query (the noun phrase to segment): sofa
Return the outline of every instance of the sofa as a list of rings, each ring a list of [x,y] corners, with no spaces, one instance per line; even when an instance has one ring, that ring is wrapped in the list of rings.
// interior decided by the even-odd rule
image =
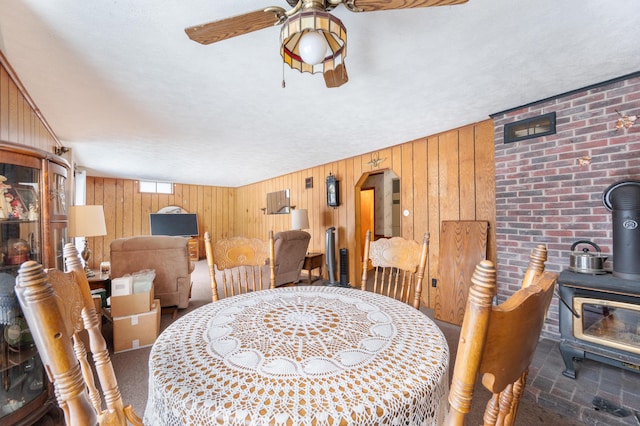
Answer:
[[[280,286],[285,284],[298,282],[310,241],[311,235],[304,231],[294,230],[277,232],[274,236],[275,281],[275,286]]]
[[[154,288],[155,299],[160,299],[161,307],[176,307],[180,309],[187,308],[189,304],[191,285],[191,274],[195,266],[190,259],[187,245],[189,240],[183,237],[171,236],[138,236],[113,240],[110,245],[111,278],[117,278],[129,274],[133,274],[142,270],[151,269],[155,271]]]

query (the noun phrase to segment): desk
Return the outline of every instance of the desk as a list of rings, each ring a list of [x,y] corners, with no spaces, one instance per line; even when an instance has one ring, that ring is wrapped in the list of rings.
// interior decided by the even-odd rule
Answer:
[[[101,275],[100,270],[92,270],[95,275],[91,277],[87,277],[88,282],[91,290],[102,289],[106,289],[107,298],[111,293],[111,281],[109,275]]]
[[[313,280],[312,277],[312,269],[319,269],[319,275],[318,279],[322,279],[323,255],[322,253],[308,253],[305,257],[302,269],[308,271],[308,284],[311,285]]]
[[[362,290],[320,286],[297,286],[258,291],[224,299],[198,308],[170,325],[154,343],[149,360],[149,389],[144,424],[161,425],[195,424],[202,425],[390,425],[395,424],[418,425],[441,424],[447,406],[449,349],[442,332],[426,315],[397,300]]]

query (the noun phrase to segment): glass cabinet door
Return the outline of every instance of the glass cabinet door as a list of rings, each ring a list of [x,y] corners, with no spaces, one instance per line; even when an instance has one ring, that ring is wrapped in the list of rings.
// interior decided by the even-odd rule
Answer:
[[[67,170],[62,166],[49,162],[47,164],[49,179],[50,214],[50,220],[54,221],[63,220],[67,220],[68,214],[67,196],[66,195]]]
[[[40,170],[36,168],[0,163],[0,211],[0,272],[15,276],[20,265],[27,260],[34,260],[41,263],[41,226],[40,203]]]
[[[48,267],[54,267],[60,270],[65,270],[63,254],[63,248],[67,240],[68,216],[67,189],[67,169],[57,164],[48,161],[45,166],[48,179],[48,197],[46,207],[47,216],[44,225],[46,235],[43,239],[46,243],[46,249],[41,262]]]
[[[39,159],[24,158],[3,153],[0,162],[0,361],[0,424],[11,424],[21,408],[46,394],[48,383],[44,374],[44,370],[14,291],[15,281],[19,267],[24,261],[33,260],[42,263],[41,206],[41,171]],[[5,161],[17,160],[14,165]]]

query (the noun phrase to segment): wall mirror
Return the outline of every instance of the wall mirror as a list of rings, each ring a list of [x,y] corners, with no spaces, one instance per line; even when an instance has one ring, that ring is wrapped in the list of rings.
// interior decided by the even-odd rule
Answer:
[[[266,214],[290,214],[290,206],[289,189],[285,190],[267,193],[267,201]]]

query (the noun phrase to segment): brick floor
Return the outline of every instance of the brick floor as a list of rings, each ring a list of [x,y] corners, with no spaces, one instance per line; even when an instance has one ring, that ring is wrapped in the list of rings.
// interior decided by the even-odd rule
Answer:
[[[587,425],[640,425],[640,420],[635,417],[634,412],[640,412],[640,373],[626,370],[590,360],[584,360],[577,364],[577,378],[573,379],[563,376],[564,365],[557,342],[549,339],[543,339],[538,344],[535,355],[529,370],[528,383],[525,389],[525,398],[531,398],[540,405],[565,415],[573,417]],[[625,408],[631,414],[625,417],[618,417],[604,410],[595,410],[593,403],[594,397],[604,398],[614,406]]]

